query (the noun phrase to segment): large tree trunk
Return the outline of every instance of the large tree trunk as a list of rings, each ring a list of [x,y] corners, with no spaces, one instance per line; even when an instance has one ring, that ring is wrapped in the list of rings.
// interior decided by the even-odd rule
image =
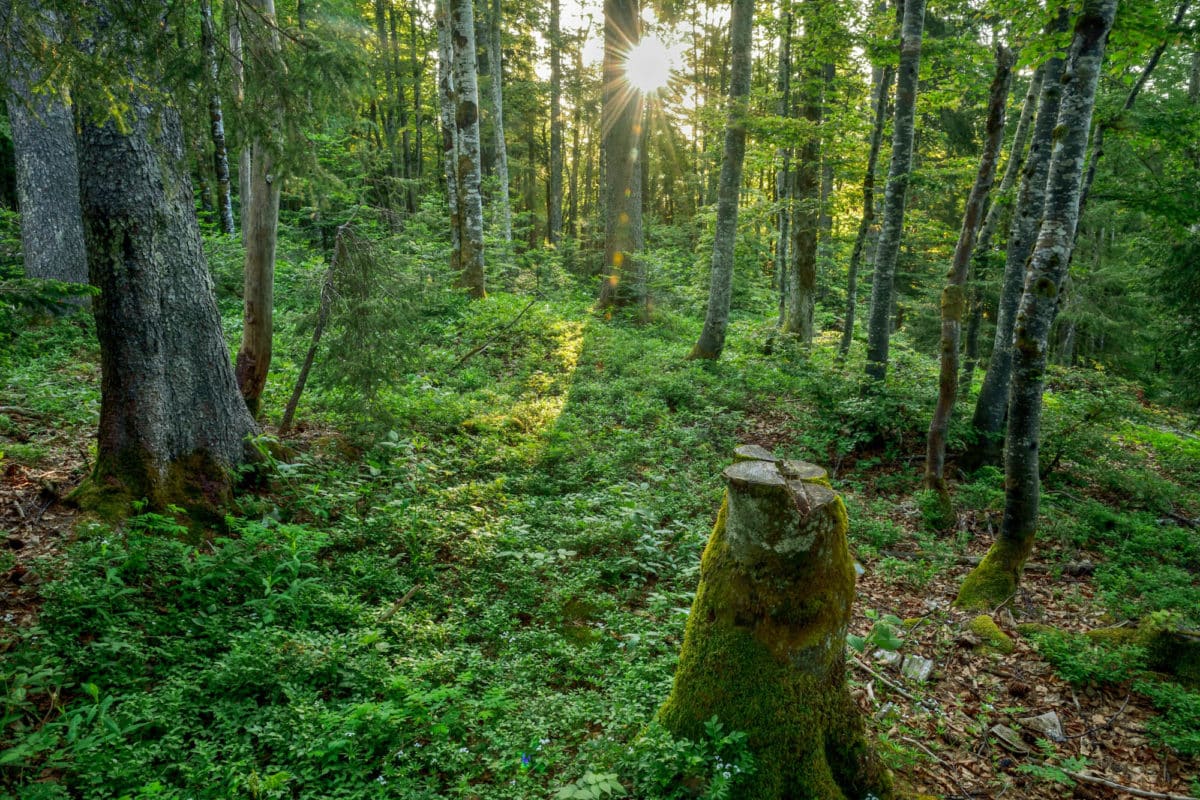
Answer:
[[[42,32],[29,30],[6,2],[0,2],[0,24],[8,23],[8,30],[0,30],[0,66],[7,72],[7,106],[15,157],[17,198],[21,224],[22,252],[26,277],[84,284],[88,282],[87,264],[79,201],[79,167],[75,126],[72,112],[58,96],[32,93],[29,88],[43,77],[27,53],[30,37],[48,35],[54,38],[53,19],[47,15],[41,23]]]
[[[883,212],[883,220],[875,256],[868,330],[867,377],[875,381],[884,381],[887,371],[895,272],[898,259],[912,159],[919,62],[925,10],[925,0],[906,0],[904,4],[896,97],[892,154]]]
[[[231,487],[233,469],[248,456],[246,439],[256,428],[235,382],[197,224],[178,113],[169,108],[153,108],[135,97],[123,133],[114,121],[98,125],[85,113],[80,142],[82,203],[91,281],[101,291],[94,304],[102,367],[101,402],[97,459],[93,479],[76,497],[118,513],[129,499],[147,498],[155,509],[173,503],[203,507],[222,501]]]
[[[450,26],[452,42],[455,103],[455,120],[458,146],[456,170],[460,208],[462,257],[459,283],[474,298],[486,297],[484,266],[479,117],[474,11],[472,0],[448,0],[450,7]]]
[[[994,607],[1015,594],[1020,575],[1034,544],[1040,496],[1039,469],[1040,422],[1049,335],[1060,299],[1060,291],[1068,270],[1078,217],[1081,181],[1096,91],[1107,39],[1116,12],[1117,0],[1087,0],[1075,25],[1070,64],[1064,74],[1064,89],[1048,175],[1044,213],[1035,248],[1028,267],[1014,331],[1014,364],[1010,398],[1010,414],[1005,451],[1005,509],[1000,534],[982,562],[965,579],[955,604],[971,608]]]
[[[893,75],[890,65],[879,71],[874,108],[874,122],[870,141],[867,166],[862,185],[863,205],[862,215],[849,261],[847,292],[847,306],[839,348],[839,360],[847,357],[853,338],[856,310],[858,273],[869,232],[875,217],[875,181],[878,159],[883,137],[889,93]]]
[[[687,626],[671,693],[658,715],[662,724],[675,735],[700,741],[707,721],[715,717],[729,729],[744,732],[757,769],[739,783],[736,796],[750,800],[886,798],[893,796],[891,776],[869,749],[860,712],[846,685],[845,638],[854,596],[855,574],[846,538],[848,523],[842,500],[831,490],[824,470],[808,463],[748,459],[726,468],[727,493],[702,559],[700,581]]]
[[[1029,152],[1007,243],[1006,262],[997,309],[995,337],[987,371],[975,406],[972,423],[978,438],[965,456],[964,463],[970,466],[996,462],[1000,454],[1012,364],[1013,327],[1026,267],[1042,217],[1050,157],[1062,94],[1063,58],[1056,56],[1045,62],[1042,93]],[[1053,31],[1066,30],[1069,20],[1065,6],[1052,26]]]
[[[739,202],[745,152],[746,124],[751,77],[751,39],[754,11],[754,0],[732,0],[731,32],[733,55],[728,117],[725,139],[711,268],[710,291],[705,321],[700,337],[690,353],[690,358],[717,359],[723,350],[728,324],[732,285]]]
[[[598,301],[598,308],[610,309],[636,305],[644,306],[648,300],[642,259],[638,256],[642,246],[642,180],[640,144],[643,119],[643,99],[625,78],[625,53],[640,40],[639,0],[604,0],[605,22],[601,125],[603,169],[605,228],[604,276]]]
[[[550,144],[549,159],[547,240],[557,247],[562,235],[563,177],[563,130],[561,108],[561,51],[560,0],[551,0],[549,41],[550,51]]]
[[[221,96],[219,89],[219,67],[217,58],[215,26],[213,19],[211,0],[200,0],[202,49],[209,86],[209,100],[210,134],[213,145],[213,163],[216,182],[216,201],[222,232],[231,235],[235,233],[232,205],[230,173],[224,126],[224,119]]]
[[[491,86],[493,113],[493,130],[496,155],[495,167],[498,183],[496,199],[502,234],[505,242],[512,243],[512,229],[511,206],[509,194],[509,174],[503,112],[503,71],[501,37],[501,0],[492,0],[489,24],[489,60],[492,73]],[[552,107],[558,102],[552,86]],[[560,159],[561,163],[561,131],[560,127]],[[561,178],[559,188],[561,196]]]
[[[449,23],[448,0],[435,0],[435,17],[438,45],[438,92],[441,128],[442,160],[445,175],[450,227],[450,268],[452,273],[459,274],[462,268],[462,225],[461,221],[462,207],[460,202],[457,173],[458,151],[457,130],[455,122],[453,63],[453,47]]]
[[[1003,141],[1005,112],[1014,59],[1013,53],[1003,46],[998,46],[996,52],[996,73],[990,89],[985,138],[978,171],[965,208],[962,226],[941,300],[941,352],[938,397],[927,438],[927,454],[924,480],[926,487],[939,492],[948,506],[949,498],[943,474],[947,432],[958,391],[958,365],[961,325],[966,303],[965,287],[977,233],[982,222],[984,207],[994,179],[997,158]]]
[[[275,165],[279,143],[272,140],[281,134],[283,122],[281,108],[268,106],[257,110],[267,120],[267,138],[261,135],[254,138],[251,149],[250,202],[243,234],[245,248],[243,302],[244,308],[242,337],[236,360],[236,374],[239,387],[252,416],[257,417],[272,357],[274,273],[282,176],[276,173]],[[259,71],[251,76],[255,81],[267,82],[268,67],[278,59],[280,44],[275,24],[274,0],[247,0],[255,11],[257,24],[248,46]]]

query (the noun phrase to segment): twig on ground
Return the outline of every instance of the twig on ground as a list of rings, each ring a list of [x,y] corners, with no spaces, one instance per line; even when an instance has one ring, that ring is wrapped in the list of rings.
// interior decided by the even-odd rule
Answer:
[[[961,797],[968,798],[972,795],[967,792],[958,780],[957,776],[952,773],[950,765],[919,741],[910,737],[902,736],[901,739],[915,746],[930,757],[943,767]]]
[[[410,600],[421,587],[420,582],[411,587],[409,591],[382,613],[380,614],[379,621],[381,622],[386,621],[391,618],[394,614]]]
[[[1156,800],[1195,800],[1187,796],[1141,789],[1121,784],[1102,777],[1080,772],[1065,771],[1065,774],[1076,780],[1103,786],[1138,797]]]
[[[1068,739],[1083,738],[1098,730],[1111,728],[1114,722],[1126,709],[1131,699],[1132,695],[1128,694],[1119,710],[1114,714],[1104,723],[1100,725],[1095,725],[1078,734],[1069,735],[1064,738]]]
[[[464,355],[447,370],[448,373],[453,373],[472,357],[481,352],[493,343],[500,335],[513,327],[525,314],[539,298],[536,294],[523,309],[508,323],[499,329],[490,337],[481,344]]]
[[[26,418],[38,420],[44,420],[48,419],[48,415],[46,414],[15,406],[0,406],[0,414],[26,417]]]

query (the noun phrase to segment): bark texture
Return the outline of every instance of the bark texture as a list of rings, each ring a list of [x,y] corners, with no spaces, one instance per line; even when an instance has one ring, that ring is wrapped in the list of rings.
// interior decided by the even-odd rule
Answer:
[[[997,159],[1003,141],[1006,105],[1014,60],[1013,52],[1000,45],[996,51],[996,73],[990,88],[984,143],[977,174],[966,204],[962,226],[941,300],[941,346],[938,397],[927,438],[927,454],[924,480],[926,487],[940,493],[945,504],[950,504],[943,473],[947,431],[957,398],[961,325],[966,306],[965,287],[977,233],[983,221],[984,208],[994,180]]]
[[[1014,364],[1010,400],[1010,415],[1005,448],[1005,509],[1000,535],[982,562],[965,578],[956,602],[963,607],[995,606],[1015,593],[1023,566],[1033,548],[1040,497],[1039,464],[1040,421],[1049,336],[1070,260],[1078,218],[1080,190],[1097,86],[1107,39],[1116,12],[1117,0],[1086,0],[1075,26],[1071,60],[1064,75],[1064,87],[1056,139],[1049,169],[1044,215],[1027,272],[1014,331]]]
[[[472,0],[448,0],[450,8],[450,29],[453,52],[453,65],[457,151],[456,170],[460,211],[461,266],[460,283],[473,298],[486,297],[484,265],[479,116],[474,10]]]
[[[775,269],[779,292],[779,327],[782,328],[785,316],[787,296],[787,276],[789,260],[790,221],[792,213],[790,168],[792,153],[791,148],[782,147],[777,150],[778,165],[775,178],[775,198],[777,205],[777,235],[775,257]],[[790,8],[785,6],[782,13],[776,83],[778,96],[776,110],[778,117],[787,118],[791,111],[791,53],[793,18]]]
[[[1000,456],[1001,435],[1007,410],[1008,387],[1011,376],[1013,327],[1027,261],[1030,257],[1045,203],[1047,175],[1062,95],[1063,58],[1056,55],[1045,62],[1042,91],[1029,151],[1007,242],[1006,261],[997,308],[994,341],[988,366],[974,410],[972,423],[978,438],[966,456],[966,463],[972,466],[996,462]],[[1055,32],[1066,30],[1069,22],[1067,9],[1063,8],[1052,28]]]
[[[885,195],[882,224],[875,257],[868,331],[868,347],[866,373],[871,380],[881,381],[886,378],[895,274],[899,252],[912,159],[919,63],[925,6],[924,0],[905,0],[903,14],[891,162]]]
[[[560,0],[551,0],[550,5],[550,138],[548,192],[547,239],[553,245],[557,245],[561,239],[563,222],[562,210],[563,204],[563,130],[561,108],[561,55]]]
[[[503,110],[503,77],[501,0],[492,0],[489,27],[489,60],[492,73],[491,85],[496,176],[498,181],[496,201],[501,230],[505,242],[512,243],[512,222],[509,192],[509,174]],[[552,114],[557,117],[557,88],[552,79]],[[559,122],[559,195],[561,208],[561,122]],[[557,64],[557,45],[552,47],[552,63]],[[552,31],[558,23],[552,11]],[[552,164],[554,145],[552,132],[551,158]],[[558,36],[552,33],[552,42]],[[561,212],[558,225],[561,229]]]
[[[640,149],[643,113],[643,98],[624,78],[625,61],[624,54],[640,40],[639,0],[605,0],[604,8],[605,24],[601,124],[601,137],[605,227],[604,270],[598,305],[602,310],[645,304],[647,300],[644,266],[638,257],[643,241],[642,210],[642,177]]]
[[[72,111],[58,95],[34,93],[30,90],[42,77],[29,53],[33,38],[54,38],[54,20],[47,15],[40,31],[28,29],[5,2],[0,4],[0,65],[7,73],[7,106],[15,158],[17,200],[20,213],[22,249],[25,275],[30,278],[47,279],[83,284],[88,282],[87,264],[80,210],[78,156],[76,134]]]
[[[823,469],[810,464],[754,459],[750,453],[725,470],[727,494],[702,559],[701,579],[688,621],[672,692],[658,715],[663,725],[677,736],[702,739],[705,722],[715,716],[729,728],[746,732],[757,770],[739,788],[737,796],[746,800],[891,798],[891,776],[869,749],[860,713],[846,686],[845,639],[854,593],[855,575],[846,537],[848,522],[843,502],[831,489]]]
[[[700,336],[690,353],[691,358],[717,359],[723,350],[728,324],[733,276],[739,202],[745,152],[746,124],[751,77],[751,36],[754,12],[754,0],[733,0],[731,21],[732,59],[730,82],[729,108],[718,197],[717,218],[711,265],[710,289],[705,322]]]
[[[231,486],[232,470],[248,457],[246,438],[256,430],[236,385],[196,221],[179,116],[172,108],[152,108],[135,98],[123,134],[114,123],[83,124],[79,152],[88,169],[81,174],[82,205],[91,281],[101,290],[93,305],[101,351],[102,385],[97,460],[92,482],[80,492],[79,498],[99,502],[147,498],[156,509],[171,503],[208,506],[223,499]]]
[[[242,336],[236,362],[236,375],[239,387],[252,416],[257,417],[271,362],[273,341],[273,293],[279,210],[282,181],[275,168],[278,146],[277,138],[283,130],[282,110],[267,100],[268,106],[259,110],[267,120],[268,130],[255,138],[251,146],[250,197],[248,211],[244,217],[243,240],[245,244]],[[250,42],[250,50],[256,64],[272,64],[278,57],[280,46],[279,37],[274,25],[275,13],[274,0],[246,0],[254,10],[259,23]],[[268,80],[261,65],[260,71],[252,76],[257,82]],[[270,95],[266,92],[256,92],[261,97]]]
[[[438,44],[438,93],[441,127],[442,162],[444,168],[450,225],[450,269],[457,275],[462,269],[461,210],[459,199],[457,172],[457,157],[458,149],[454,102],[453,49],[449,23],[448,0],[436,0],[435,18]]]
[[[811,344],[814,336],[814,319],[817,283],[817,268],[821,199],[821,128],[823,76],[819,66],[811,64],[803,72],[799,101],[801,118],[807,122],[805,142],[800,147],[794,171],[791,196],[792,206],[789,253],[791,264],[788,274],[787,298],[782,328],[783,332],[797,335],[804,344]],[[815,44],[815,37],[810,33],[805,39],[810,45]]]
[[[847,304],[841,339],[839,345],[839,359],[847,358],[852,341],[856,315],[858,274],[868,235],[875,218],[875,175],[877,170],[878,158],[882,143],[890,88],[893,76],[890,65],[880,70],[874,105],[874,122],[870,141],[867,167],[863,180],[863,211],[848,265]]]
[[[230,236],[235,232],[232,204],[230,172],[224,125],[224,116],[219,88],[219,66],[217,57],[215,28],[211,0],[200,0],[202,52],[208,81],[210,132],[213,148],[213,164],[216,183],[216,203],[222,231]]]

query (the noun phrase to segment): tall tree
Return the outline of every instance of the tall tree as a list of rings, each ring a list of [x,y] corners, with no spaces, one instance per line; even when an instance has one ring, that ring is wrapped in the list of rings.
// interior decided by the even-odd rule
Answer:
[[[234,0],[225,4],[225,12],[227,19],[234,105],[239,112],[243,109],[245,98],[245,44],[242,27],[243,19],[242,0]],[[238,156],[238,198],[240,210],[240,218],[243,244],[247,239],[251,206],[251,148],[243,141]]]
[[[751,79],[751,43],[755,0],[732,0],[731,27],[732,62],[730,81],[729,106],[718,200],[716,231],[714,237],[709,297],[705,322],[699,339],[691,351],[690,358],[718,358],[723,349],[728,323],[734,265],[734,257],[746,138],[746,120]]]
[[[562,82],[561,55],[560,0],[550,0],[550,27],[549,36],[550,58],[550,136],[548,190],[547,238],[552,245],[557,245],[561,239],[563,222],[563,125],[561,109],[561,86]]]
[[[462,269],[462,207],[459,197],[457,165],[458,159],[458,137],[455,121],[453,62],[453,46],[449,20],[448,0],[435,0],[435,22],[437,30],[438,56],[438,94],[441,130],[441,159],[443,164],[450,224],[450,269],[457,275]]]
[[[80,213],[77,141],[72,111],[63,100],[63,87],[57,87],[57,92],[36,93],[31,89],[44,78],[34,55],[55,45],[54,17],[33,5],[34,20],[29,24],[4,1],[0,5],[0,65],[6,73],[8,115],[15,152],[16,190],[21,222],[22,252],[26,277],[87,284],[87,261]]]
[[[81,500],[101,503],[146,498],[157,509],[171,503],[210,505],[223,499],[231,486],[234,468],[250,456],[246,439],[256,429],[235,381],[199,233],[179,117],[173,108],[153,106],[135,95],[123,122],[98,123],[94,108],[85,113],[80,142],[82,207],[91,281],[100,291],[93,305],[101,354],[101,404],[97,456],[92,481],[78,494]]]
[[[233,215],[229,164],[225,133],[222,100],[219,88],[219,63],[217,58],[216,37],[211,0],[200,0],[202,53],[208,82],[210,134],[213,146],[213,164],[216,181],[217,209],[222,231],[231,235],[235,232]]]
[[[642,178],[640,145],[643,119],[643,99],[625,75],[626,55],[640,40],[639,0],[604,0],[605,24],[601,123],[605,233],[603,280],[598,301],[599,308],[610,309],[646,303],[647,295],[643,263],[639,255],[643,239],[642,214]]]
[[[965,286],[978,230],[983,222],[984,208],[994,180],[997,159],[1003,141],[1006,106],[1014,59],[1013,53],[1002,45],[996,48],[996,71],[990,90],[983,148],[977,173],[965,208],[961,230],[941,299],[941,348],[938,398],[927,437],[927,453],[924,479],[926,487],[939,492],[947,504],[949,499],[943,474],[947,432],[958,391],[958,365],[961,324],[966,304]]]
[[[501,0],[492,0],[489,18],[489,62],[492,73],[491,80],[491,89],[493,113],[493,130],[496,154],[495,167],[498,183],[496,200],[501,229],[505,242],[512,243],[511,205],[509,195],[509,172],[504,120],[503,83],[503,66]],[[552,53],[557,51],[552,43]],[[561,156],[561,135],[560,131],[560,160]],[[558,23],[552,21],[552,28]]]
[[[251,107],[263,126],[255,135],[250,148],[251,167],[249,207],[245,217],[244,243],[243,330],[236,362],[236,375],[240,389],[252,416],[257,417],[271,361],[273,343],[274,273],[282,176],[276,171],[283,126],[282,109],[274,92],[268,89],[280,52],[280,40],[276,21],[274,0],[244,0],[253,11],[248,47],[255,68],[250,77],[254,84],[254,102]]]
[[[1011,376],[1013,327],[1027,261],[1031,253],[1044,207],[1047,175],[1062,95],[1063,56],[1057,52],[1045,62],[1042,89],[1034,130],[1007,241],[1006,260],[997,308],[995,336],[986,374],[973,412],[972,423],[978,438],[965,455],[965,464],[995,463],[999,456],[1006,413],[1009,381]],[[1051,32],[1065,31],[1069,23],[1068,10],[1063,6],[1051,28]]]
[[[1070,64],[1064,74],[1064,88],[1049,171],[1043,217],[1034,251],[1029,263],[1014,332],[1015,352],[1010,398],[1010,415],[1005,448],[1005,508],[1000,534],[982,562],[965,579],[956,602],[965,607],[992,607],[1011,597],[1016,590],[1023,567],[1033,548],[1040,497],[1039,460],[1040,423],[1049,334],[1060,300],[1060,293],[1070,262],[1078,216],[1081,181],[1098,80],[1108,37],[1116,11],[1117,0],[1086,0],[1075,25]]]
[[[775,178],[775,191],[777,227],[775,258],[775,271],[779,294],[779,328],[783,326],[787,305],[787,297],[790,233],[789,229],[792,213],[791,148],[784,144],[777,149],[776,156],[778,162]],[[790,0],[784,0],[781,12],[781,18],[776,81],[777,102],[776,113],[781,119],[789,117],[791,112],[791,60],[793,17]]]
[[[894,279],[900,244],[912,161],[918,76],[925,7],[925,0],[905,0],[901,30],[900,60],[898,69],[892,154],[884,200],[883,219],[875,256],[868,332],[867,377],[880,382],[886,377],[892,313]]]
[[[461,271],[459,281],[472,297],[481,298],[486,296],[484,265],[479,113],[474,11],[472,0],[448,0],[450,11],[450,28],[453,51],[453,65],[456,137],[458,146],[456,170],[457,182],[457,197],[460,208]]]

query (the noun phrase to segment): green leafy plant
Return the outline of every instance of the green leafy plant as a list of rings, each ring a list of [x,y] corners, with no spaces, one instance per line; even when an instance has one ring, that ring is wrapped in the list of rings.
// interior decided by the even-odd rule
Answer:
[[[554,796],[558,800],[602,800],[609,797],[623,797],[628,795],[626,788],[620,783],[618,775],[614,773],[595,773],[588,771],[578,780],[559,789]]]

